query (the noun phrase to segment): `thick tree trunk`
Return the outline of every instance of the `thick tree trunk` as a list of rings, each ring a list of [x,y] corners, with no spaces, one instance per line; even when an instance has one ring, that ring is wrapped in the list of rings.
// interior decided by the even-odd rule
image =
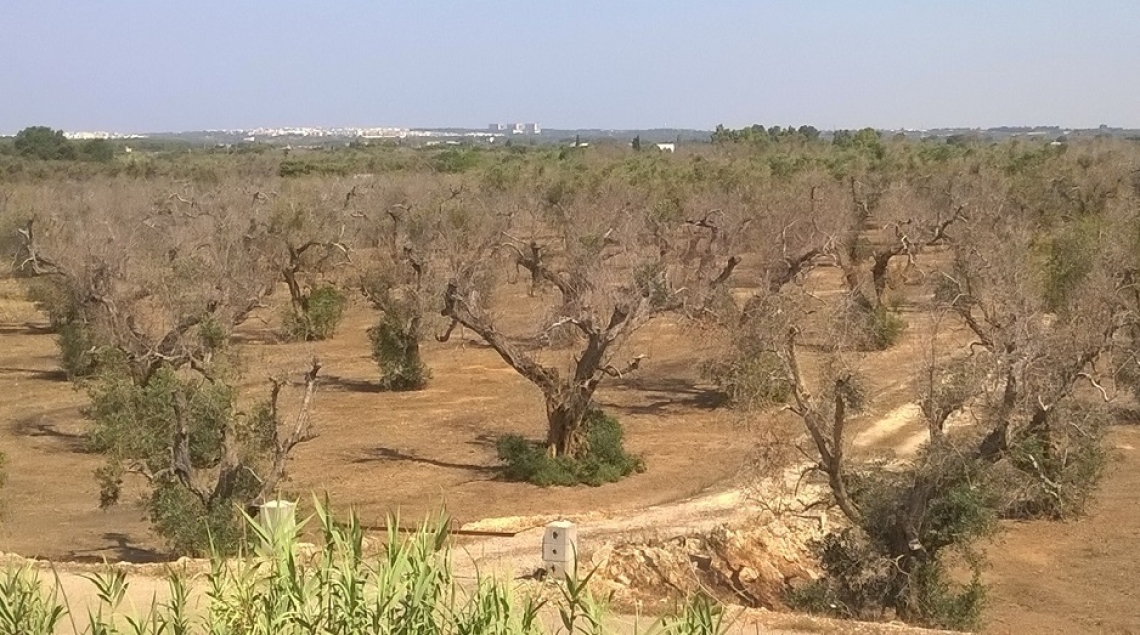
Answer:
[[[422,333],[423,320],[418,305],[413,309],[414,314],[407,322],[405,333],[404,350],[404,358],[410,365],[421,366],[422,362],[420,347],[420,342]]]
[[[879,296],[877,292],[877,282],[874,278],[873,272],[866,267],[864,262],[857,261],[852,257],[840,258],[839,265],[843,274],[844,280],[853,301],[860,308],[870,312],[876,309],[879,303]]]
[[[577,457],[583,450],[584,431],[582,425],[590,403],[591,395],[586,395],[574,389],[568,398],[564,392],[546,395],[546,406],[548,422],[547,445],[550,456],[558,456]]]
[[[302,317],[306,313],[307,305],[307,297],[304,293],[297,279],[297,272],[295,268],[291,267],[282,270],[282,274],[290,293],[290,298],[294,313]]]
[[[872,284],[874,291],[876,304],[880,304],[887,285],[887,274],[891,259],[899,253],[893,250],[888,250],[874,254],[871,270]]]

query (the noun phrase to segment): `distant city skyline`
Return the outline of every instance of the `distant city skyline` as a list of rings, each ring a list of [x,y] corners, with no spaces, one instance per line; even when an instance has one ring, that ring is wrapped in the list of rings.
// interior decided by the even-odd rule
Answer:
[[[732,0],[537,3],[515,0],[398,2],[354,0],[320,3],[291,0],[234,2],[158,3],[144,0],[86,3],[69,0],[10,0],[0,5],[0,135],[38,124],[71,131],[134,133],[287,127],[487,128],[489,122],[537,122],[545,129],[630,129],[809,124],[821,129],[872,127],[883,129],[1054,125],[1071,128],[1140,127],[1140,89],[1129,73],[1140,66],[1140,3],[1122,0],[1031,0],[932,2],[819,0],[811,3]]]

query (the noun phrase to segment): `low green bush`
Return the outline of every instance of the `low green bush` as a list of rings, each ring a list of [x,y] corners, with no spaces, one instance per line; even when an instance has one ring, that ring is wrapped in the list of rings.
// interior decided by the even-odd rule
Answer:
[[[532,441],[518,435],[506,435],[497,440],[496,447],[498,456],[503,465],[503,475],[507,480],[526,482],[544,487],[555,486],[572,486],[582,484],[597,486],[617,481],[632,474],[644,471],[644,460],[629,453],[624,448],[622,427],[616,418],[606,415],[600,410],[591,408],[582,424],[585,436],[584,445],[579,456],[550,456],[544,443]]]
[[[180,483],[172,478],[156,483],[144,502],[146,515],[154,530],[175,553],[199,555],[212,553],[232,554],[244,547],[248,535],[243,532],[244,526],[239,501],[249,499],[252,493],[257,491],[258,484],[249,472],[243,472],[238,479],[242,481],[236,486],[237,494],[229,500],[218,503],[208,508]]]
[[[299,311],[290,306],[283,317],[283,328],[286,338],[292,341],[313,341],[330,339],[334,334],[342,319],[347,302],[345,294],[334,285],[323,285],[312,289],[307,298],[306,307]]]
[[[730,356],[722,359],[707,360],[700,364],[699,370],[702,377],[716,384],[720,392],[732,405],[747,408],[762,407],[785,403],[790,396],[792,387],[783,368],[782,363],[774,353],[766,351],[750,351],[743,349]]]
[[[61,356],[61,364],[69,379],[73,381],[82,378],[92,376],[98,369],[98,354],[97,347],[87,327],[79,321],[61,323],[57,328],[57,343]]]
[[[856,304],[843,316],[848,323],[850,339],[861,351],[885,351],[898,342],[907,327],[907,323],[899,314],[897,308],[880,303],[871,308]]]
[[[431,371],[423,361],[420,352],[418,334],[408,327],[410,321],[386,311],[377,324],[368,330],[372,348],[372,357],[379,367],[381,374],[380,384],[382,389],[396,391],[411,391],[423,389],[431,376]]]
[[[33,303],[37,309],[46,315],[52,328],[58,330],[61,325],[74,321],[80,316],[80,310],[71,294],[62,282],[52,277],[33,277],[25,279],[24,284],[27,299]]]
[[[1092,499],[1108,465],[1109,453],[1104,442],[1104,436],[1112,416],[1102,407],[1064,402],[1052,411],[1043,427],[1013,435],[1008,454],[1010,470],[1004,472],[1008,479],[1005,490],[1010,493],[1002,514],[1007,518],[1028,519],[1044,518],[1058,520],[1080,516]]]

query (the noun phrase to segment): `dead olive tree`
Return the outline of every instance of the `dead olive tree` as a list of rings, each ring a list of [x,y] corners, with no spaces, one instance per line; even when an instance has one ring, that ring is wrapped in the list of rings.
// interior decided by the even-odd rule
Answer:
[[[336,181],[305,179],[289,179],[278,184],[280,190],[267,193],[258,190],[250,197],[253,211],[242,237],[247,248],[277,269],[289,293],[289,303],[284,313],[282,328],[287,338],[297,340],[324,340],[333,335],[342,317],[346,299],[335,277],[351,259],[346,234],[354,207],[357,189]]]
[[[919,188],[905,180],[893,180],[874,174],[862,177],[872,185],[851,177],[846,227],[827,241],[827,251],[834,265],[841,270],[844,283],[857,311],[848,317],[859,322],[864,334],[863,341],[851,343],[870,350],[882,350],[892,345],[906,325],[884,301],[892,262],[903,256],[910,267],[923,250],[946,243],[951,229],[965,217],[966,209],[953,194],[953,181],[944,185],[946,191],[932,197],[929,187]]]
[[[542,391],[547,409],[547,448],[550,455],[574,457],[581,453],[583,437],[582,425],[597,388],[606,377],[616,377],[636,370],[642,357],[636,356],[618,367],[613,359],[632,333],[652,316],[645,294],[631,280],[629,259],[637,252],[636,215],[584,204],[570,211],[581,224],[568,223],[544,237],[514,239],[506,232],[490,238],[498,244],[483,244],[470,257],[484,260],[493,252],[510,253],[515,264],[528,270],[534,279],[555,289],[558,296],[544,328],[548,331],[565,325],[573,328],[581,339],[567,371],[541,360],[498,328],[490,308],[473,283],[480,267],[475,259],[464,264],[444,290],[442,314],[478,334],[503,360]]]
[[[41,283],[50,287],[41,306],[53,321],[81,329],[93,355],[105,347],[115,348],[129,361],[132,371],[143,383],[161,363],[178,367],[203,361],[190,332],[218,330],[225,336],[249,317],[271,290],[270,271],[241,243],[233,191],[212,191],[200,195],[179,191],[170,195],[163,185],[116,184],[90,187],[76,186],[76,191],[45,192],[33,216],[19,232],[21,245],[17,268],[34,284]]]
[[[799,297],[799,291],[812,285],[811,278],[813,272],[830,264],[834,238],[845,226],[846,216],[838,212],[848,195],[829,175],[810,171],[762,185],[758,190],[738,192],[733,206],[739,218],[726,233],[733,235],[733,245],[725,250],[739,255],[726,262],[742,264],[742,270],[727,278],[718,288],[712,304],[706,303],[708,320],[714,327],[708,334],[722,341],[723,350],[701,363],[702,375],[716,383],[730,401],[738,407],[752,408],[785,402],[791,397],[789,381],[771,347],[766,327],[757,327],[756,318],[773,309],[771,302],[786,292]]]
[[[1131,251],[1138,209],[1130,194],[1118,190],[1099,214],[1043,218],[1011,212],[1011,192],[1004,174],[979,170],[971,175],[971,214],[956,221],[951,263],[933,276],[936,308],[963,324],[975,340],[964,350],[933,354],[919,401],[927,425],[929,440],[912,461],[886,470],[849,458],[844,446],[852,406],[860,401],[845,363],[815,359],[819,372],[804,373],[797,341],[819,324],[787,317],[787,300],[771,300],[776,309],[756,314],[788,334],[783,344],[771,337],[770,348],[779,355],[792,388],[791,409],[804,424],[816,470],[825,475],[833,500],[853,527],[829,535],[818,548],[826,578],[793,593],[798,602],[854,616],[872,616],[887,608],[909,621],[962,628],[975,627],[984,591],[977,579],[953,592],[941,554],[950,549],[964,549],[991,530],[998,515],[1062,517],[1080,511],[1103,467],[1102,431],[1110,413],[1103,406],[1111,397],[1112,353],[1126,340],[1120,336],[1137,314],[1129,291]],[[1076,230],[1094,232],[1081,251],[1067,241],[1068,257],[1084,264],[1077,273],[1051,268],[1041,249]],[[960,413],[960,422],[950,429],[947,422]],[[1050,293],[1060,285],[1065,293]]]
[[[943,272],[938,296],[974,335],[973,356],[980,361],[970,371],[984,373],[985,381],[972,381],[978,391],[969,410],[986,431],[977,451],[981,458],[1010,468],[1029,484],[1010,498],[1008,514],[1061,517],[1079,512],[1096,483],[1105,460],[1099,440],[1109,416],[1104,406],[1110,395],[1104,386],[1112,377],[1112,360],[1136,314],[1134,299],[1128,292],[1132,257],[1120,242],[1133,233],[1136,222],[1134,201],[1127,215],[1079,221],[1097,226],[1095,239],[1068,253],[1066,257],[1087,263],[1077,275],[1042,265],[1040,245],[1073,230],[1072,220],[1042,225],[1031,218],[1010,214],[997,205],[978,212],[955,247],[953,265]],[[1078,395],[1078,387],[1094,387],[1094,399]]]
[[[438,292],[441,266],[439,234],[449,203],[461,194],[459,189],[433,187],[422,179],[405,179],[398,183],[387,183],[385,188],[375,187],[356,202],[358,211],[353,214],[357,224],[358,251],[364,264],[357,283],[363,295],[380,314],[378,322],[368,330],[373,356],[381,371],[381,388],[393,390],[417,390],[424,387],[432,374],[422,358],[420,344],[429,332],[432,316],[439,311]]]

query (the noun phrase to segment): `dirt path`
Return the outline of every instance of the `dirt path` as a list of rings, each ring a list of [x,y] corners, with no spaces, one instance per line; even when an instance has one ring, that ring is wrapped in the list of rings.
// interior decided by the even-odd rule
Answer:
[[[613,541],[634,542],[662,539],[708,531],[719,525],[744,522],[759,512],[758,507],[747,498],[743,491],[735,489],[709,491],[697,497],[637,510],[628,510],[604,514],[597,513],[565,516],[540,516],[525,518],[490,519],[466,525],[467,529],[523,529],[513,537],[460,540],[457,544],[455,562],[459,575],[473,573],[476,568],[514,577],[530,574],[542,566],[541,549],[545,524],[553,520],[571,520],[577,525],[580,545],[585,560],[600,545]]]

